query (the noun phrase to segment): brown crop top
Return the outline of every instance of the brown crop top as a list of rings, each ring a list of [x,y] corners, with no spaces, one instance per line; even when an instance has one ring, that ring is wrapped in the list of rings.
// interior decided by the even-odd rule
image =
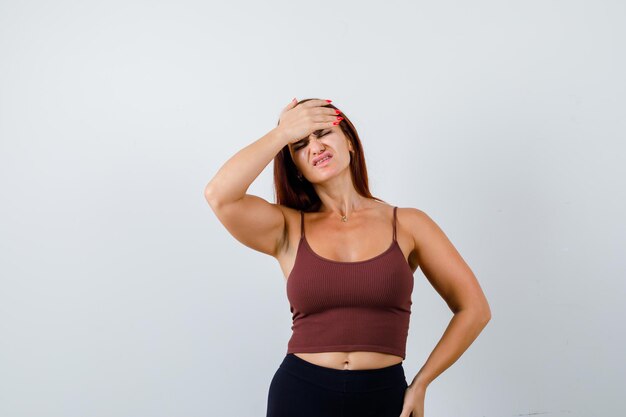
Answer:
[[[412,303],[413,273],[396,239],[396,206],[393,210],[393,239],[391,245],[382,253],[370,259],[353,262],[334,261],[320,256],[311,250],[304,233],[304,214],[301,210],[301,235],[293,268],[287,280],[286,289],[292,315],[292,335],[288,343],[287,353],[300,353],[342,351],[369,351],[393,354],[405,358],[406,347]]]

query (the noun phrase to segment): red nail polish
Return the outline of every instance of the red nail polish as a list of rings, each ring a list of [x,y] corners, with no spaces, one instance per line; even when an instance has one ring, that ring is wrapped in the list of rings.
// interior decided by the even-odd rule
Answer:
[[[326,99],[327,102],[330,103],[333,101],[331,100]]]
[[[341,111],[337,109],[335,109],[336,114],[341,114]]]

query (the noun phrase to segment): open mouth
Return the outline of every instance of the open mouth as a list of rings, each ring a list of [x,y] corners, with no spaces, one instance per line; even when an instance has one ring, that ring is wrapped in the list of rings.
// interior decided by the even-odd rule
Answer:
[[[332,158],[332,155],[328,155],[315,163],[314,166],[317,167],[321,167],[327,165]]]

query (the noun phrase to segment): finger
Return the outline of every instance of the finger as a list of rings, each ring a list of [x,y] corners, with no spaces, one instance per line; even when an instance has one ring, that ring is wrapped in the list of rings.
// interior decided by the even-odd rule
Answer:
[[[308,110],[309,113],[313,122],[320,122],[339,121],[343,119],[343,116],[340,111],[334,108],[330,108],[322,107]]]
[[[341,114],[341,110],[337,109],[333,107],[316,107],[318,108],[311,109],[309,110],[311,114],[313,114],[317,116],[337,116]]]
[[[313,131],[317,130],[321,130],[331,128],[338,125],[343,120],[337,120],[337,119],[333,117],[330,121],[319,122],[315,122]]]
[[[294,107],[297,103],[297,101],[295,97],[294,97],[290,103],[285,107],[283,109],[281,112],[281,115],[285,112],[289,110]]]
[[[314,99],[305,102],[299,105],[308,108],[313,107],[319,107],[324,106],[329,104],[329,101],[320,99]]]

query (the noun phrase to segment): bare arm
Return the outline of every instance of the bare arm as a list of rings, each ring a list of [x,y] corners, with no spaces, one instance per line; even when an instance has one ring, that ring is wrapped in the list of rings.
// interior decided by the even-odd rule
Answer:
[[[490,320],[491,311],[485,296],[473,272],[439,226],[423,210],[411,209],[411,226],[421,269],[433,287],[442,297],[454,315],[440,340],[425,363],[412,382],[412,386],[419,390],[423,390],[439,375],[456,361],[471,344]]]
[[[274,128],[262,137],[239,151],[227,161],[205,187],[205,194],[207,201],[218,205],[231,203],[244,198],[246,192],[251,184],[287,143],[280,131]]]
[[[333,108],[323,108],[328,103],[324,100],[310,100],[297,105],[295,99],[281,111],[280,124],[259,139],[239,151],[224,164],[206,186],[204,192],[205,198],[220,221],[235,238],[246,246],[266,254],[276,257],[286,234],[286,218],[284,213],[285,207],[271,203],[257,196],[246,194],[247,189],[269,163],[284,146],[304,136],[308,136],[315,130],[329,127],[336,118]]]
[[[262,137],[239,151],[226,162],[206,186],[204,192],[205,198],[220,221],[235,238],[245,245],[266,254],[275,255],[284,232],[284,216],[281,210],[276,204],[272,204],[257,196],[245,194],[251,184],[285,145],[287,141],[281,131],[274,128]]]

